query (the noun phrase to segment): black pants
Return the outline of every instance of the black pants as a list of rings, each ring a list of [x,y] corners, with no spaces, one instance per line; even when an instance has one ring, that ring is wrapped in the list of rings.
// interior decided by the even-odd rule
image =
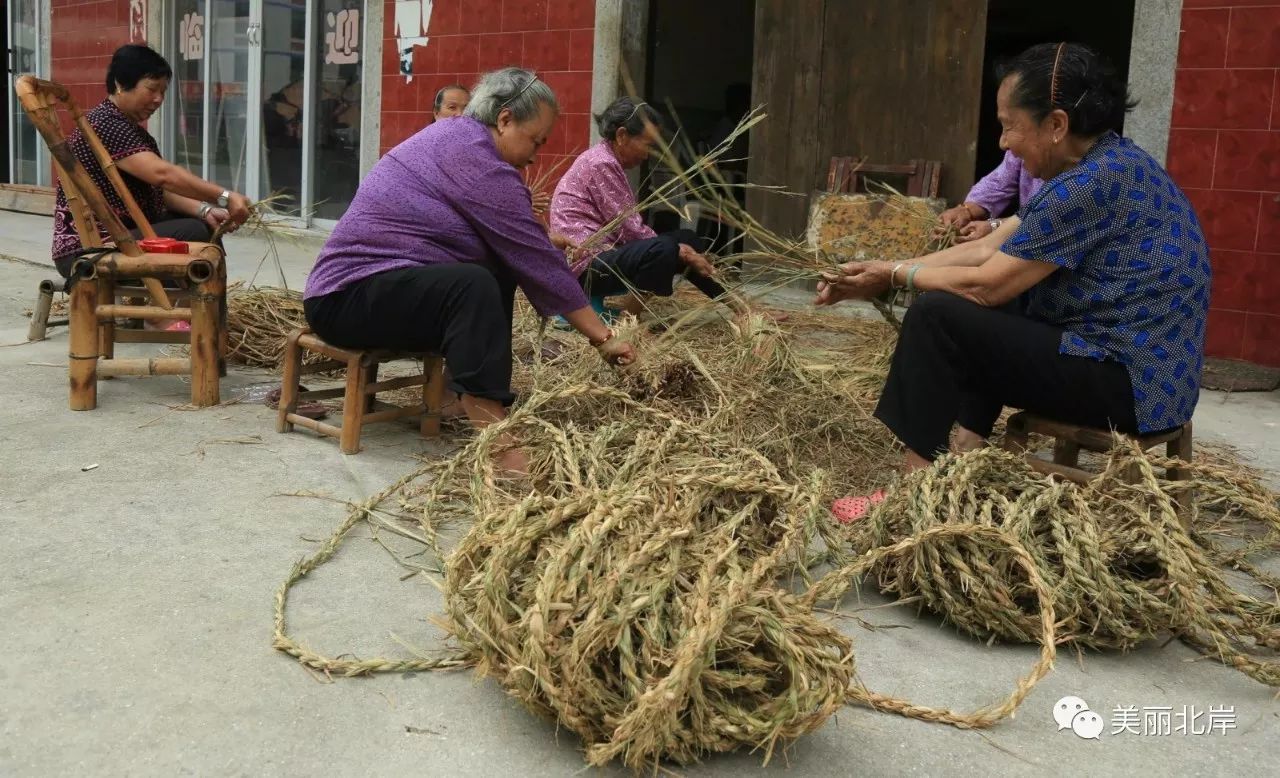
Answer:
[[[1005,406],[1027,410],[1059,421],[1132,433],[1137,431],[1132,388],[1126,368],[1120,363],[1059,354],[1062,329],[1026,318],[1010,308],[990,309],[949,293],[933,291],[920,296],[907,311],[886,384],[875,414],[909,449],[929,461],[947,451],[953,422],[986,438]]]
[[[166,211],[152,226],[158,237],[166,237],[188,242],[207,242],[212,235],[212,231],[205,221],[192,217],[182,217]],[[59,273],[65,278],[70,276],[71,269],[77,257],[73,255],[56,259],[55,264]],[[130,234],[136,239],[142,238],[140,230],[132,229]],[[176,285],[167,281],[166,286],[173,289]]]
[[[619,295],[634,290],[665,296],[673,295],[673,281],[677,275],[683,275],[710,299],[717,299],[726,291],[719,283],[694,271],[682,262],[679,255],[679,244],[686,244],[700,252],[704,250],[704,242],[691,230],[676,230],[653,238],[631,242],[602,253],[589,266],[580,279],[583,287],[589,295],[601,297]]]
[[[511,335],[515,284],[475,264],[443,263],[383,272],[361,280],[340,291],[304,300],[304,312],[313,331],[331,345],[354,349],[384,349],[440,352],[447,362],[451,391],[510,404],[515,399],[510,390],[512,366]]]
[[[170,212],[166,212],[152,225],[157,237],[165,237],[187,242],[208,242],[212,234],[212,230],[205,221],[194,217],[184,217]],[[139,230],[130,230],[135,238],[141,238]]]

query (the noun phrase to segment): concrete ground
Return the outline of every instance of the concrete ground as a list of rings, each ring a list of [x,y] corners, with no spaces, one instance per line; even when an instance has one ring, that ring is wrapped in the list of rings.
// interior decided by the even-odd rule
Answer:
[[[5,529],[0,558],[0,774],[417,775],[571,775],[585,769],[576,738],[528,714],[491,682],[460,672],[324,681],[271,648],[273,594],[296,560],[314,551],[347,513],[341,503],[290,496],[298,491],[355,501],[378,491],[415,466],[414,455],[448,446],[424,444],[408,426],[382,425],[366,438],[366,451],[352,458],[308,433],[276,435],[273,411],[247,401],[199,411],[182,410],[187,387],[174,377],[103,382],[95,412],[73,413],[66,408],[66,331],[60,327],[44,342],[25,345],[26,317],[38,280],[55,275],[47,262],[50,219],[0,212],[0,319],[0,518]],[[1274,692],[1175,643],[1148,645],[1130,654],[1061,654],[1056,670],[1036,687],[1017,716],[981,734],[851,707],[771,763],[767,772],[803,775],[972,773],[1139,774],[1249,774],[1280,763],[1280,708]],[[361,528],[337,558],[294,590],[292,631],[321,652],[403,657],[406,644],[433,647],[437,635],[426,619],[440,610],[437,592],[419,577],[400,582],[401,572]],[[840,623],[854,637],[860,673],[869,687],[929,704],[967,709],[1004,697],[1037,655],[1033,647],[987,646],[909,608],[889,607],[860,614],[874,623],[906,627],[866,632],[849,619]],[[1097,742],[1058,730],[1050,710],[1067,694],[1081,697],[1110,721],[1117,706],[1171,706],[1175,713],[1233,705],[1236,726],[1224,734],[1149,736],[1104,732]],[[1205,393],[1195,422],[1199,440],[1230,441],[1273,474],[1280,472],[1280,395]],[[717,756],[680,773],[724,777],[758,769],[759,754]],[[233,237],[231,277],[248,279],[265,253],[261,243]],[[299,286],[316,251],[313,244],[283,245],[281,258],[291,286]],[[234,369],[223,385],[224,399],[273,380],[267,373]],[[260,284],[277,282],[270,261],[257,277]],[[885,602],[867,594],[862,607]]]

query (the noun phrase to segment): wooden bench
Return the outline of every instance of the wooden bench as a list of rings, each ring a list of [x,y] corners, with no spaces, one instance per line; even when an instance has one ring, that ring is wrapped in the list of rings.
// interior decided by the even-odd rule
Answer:
[[[291,432],[296,424],[337,439],[344,454],[359,453],[361,433],[366,425],[421,415],[421,434],[425,437],[438,437],[441,431],[441,409],[444,390],[443,358],[437,354],[401,352],[382,350],[351,350],[331,346],[305,328],[293,331],[287,339],[277,429],[281,433]],[[296,414],[299,401],[344,397],[343,416],[340,427]],[[300,385],[302,375],[338,371],[345,370],[345,386],[329,389],[302,391]],[[422,360],[422,373],[378,381],[378,370],[382,363],[405,359]],[[422,402],[409,406],[396,406],[376,401],[377,393],[415,386],[422,386]],[[303,364],[307,352],[323,355],[327,360],[311,364]]]

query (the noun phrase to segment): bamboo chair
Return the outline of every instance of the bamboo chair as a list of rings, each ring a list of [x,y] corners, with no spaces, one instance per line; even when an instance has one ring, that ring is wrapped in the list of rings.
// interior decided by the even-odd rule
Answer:
[[[884,177],[906,178],[907,183],[904,194],[908,196],[938,198],[942,165],[940,161],[912,160],[907,165],[871,164],[855,157],[832,157],[829,166],[827,190],[834,193],[853,193],[866,190],[867,179],[878,180]]]
[[[436,354],[399,352],[383,350],[353,350],[340,348],[327,344],[307,328],[294,330],[287,339],[277,429],[281,433],[291,432],[296,424],[338,440],[343,454],[357,454],[360,450],[360,438],[365,425],[421,415],[421,436],[438,437],[441,431],[441,411],[444,388],[442,358]],[[299,402],[344,396],[342,426],[334,426],[296,413]],[[402,359],[422,359],[424,370],[419,374],[378,381],[379,366],[383,363]],[[302,391],[300,385],[302,375],[333,371],[345,370],[345,387]],[[401,407],[377,401],[377,393],[414,386],[422,386],[422,403]],[[303,363],[306,351],[326,356],[326,361],[308,365]]]
[[[91,410],[97,406],[97,382],[100,377],[155,375],[191,375],[191,404],[200,408],[220,403],[219,377],[224,374],[227,337],[225,325],[226,269],[223,249],[211,243],[189,243],[189,254],[153,254],[145,252],[119,219],[72,153],[60,126],[57,110],[61,105],[86,140],[144,239],[157,236],[128,190],[117,167],[67,90],[59,84],[25,75],[17,80],[15,89],[23,108],[49,148],[78,234],[85,249],[103,248],[101,253],[76,260],[69,279],[70,409]],[[115,342],[178,343],[190,345],[190,358],[114,358]],[[116,318],[147,321],[188,321],[190,333],[116,329]],[[97,225],[104,225],[115,247],[104,247]],[[163,280],[186,285],[186,290],[165,290]],[[118,296],[142,300],[142,304],[118,304]],[[141,287],[125,285],[123,279],[140,279]],[[170,292],[188,305],[177,308]]]

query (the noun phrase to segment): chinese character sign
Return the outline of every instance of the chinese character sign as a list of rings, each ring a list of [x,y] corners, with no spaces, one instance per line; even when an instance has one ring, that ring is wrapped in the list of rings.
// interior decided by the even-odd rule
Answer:
[[[359,60],[360,13],[358,9],[347,9],[336,13],[331,12],[326,15],[327,30],[325,34],[326,51],[325,56],[325,64],[335,65],[356,64]]]
[[[189,61],[202,59],[204,52],[203,34],[204,18],[198,13],[193,11],[183,15],[179,25],[179,52],[183,59]]]
[[[130,0],[129,7],[129,21],[130,41],[134,43],[146,43],[146,27],[147,5],[146,0]]]

